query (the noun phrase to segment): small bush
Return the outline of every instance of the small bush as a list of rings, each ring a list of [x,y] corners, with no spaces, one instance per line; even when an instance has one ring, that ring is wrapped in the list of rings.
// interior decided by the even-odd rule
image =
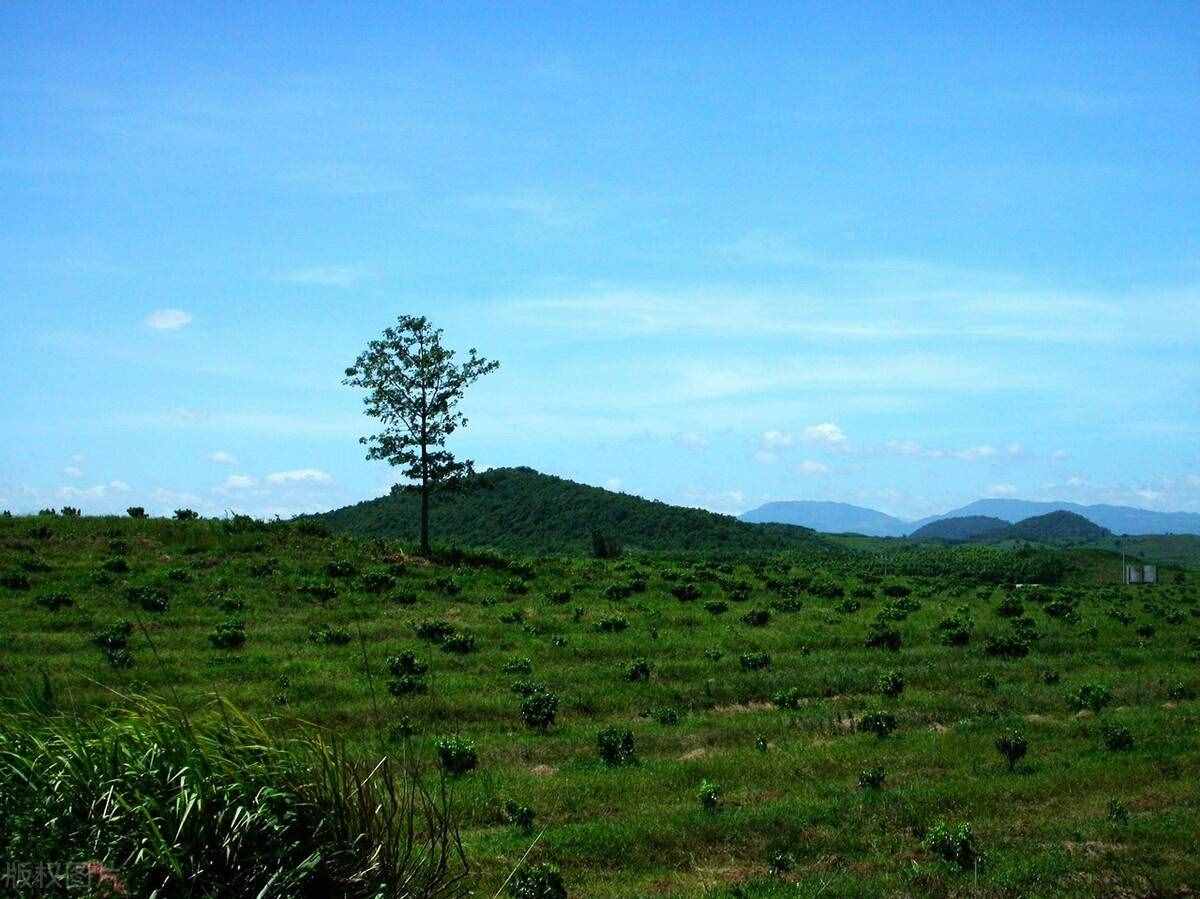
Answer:
[[[31,589],[32,585],[29,579],[26,575],[19,573],[7,573],[0,577],[0,586],[13,591],[27,591]]]
[[[178,521],[194,521],[199,519],[199,514],[193,510],[185,508],[175,510],[174,515],[174,519]]]
[[[879,766],[875,766],[860,771],[858,778],[858,784],[860,788],[875,790],[881,789],[885,783],[886,775],[885,769]]]
[[[699,598],[701,594],[701,590],[693,583],[687,583],[673,586],[670,591],[673,596],[680,601],[685,602],[693,601]]]
[[[532,661],[526,657],[519,657],[506,662],[502,667],[502,672],[508,674],[528,674],[532,672],[533,668]]]
[[[762,627],[767,625],[770,621],[770,613],[767,609],[757,608],[749,611],[741,616],[741,621],[745,624],[752,627]]]
[[[1102,737],[1105,747],[1111,751],[1126,751],[1132,749],[1134,744],[1134,739],[1128,728],[1119,725],[1109,724],[1102,727]]]
[[[559,702],[557,697],[552,691],[540,690],[530,694],[523,699],[521,706],[521,717],[528,728],[544,732],[555,723]]]
[[[637,658],[628,665],[625,670],[625,679],[632,682],[642,682],[649,681],[651,674],[651,667],[648,661],[644,658]]]
[[[325,601],[335,598],[337,595],[337,588],[330,582],[311,578],[303,580],[297,585],[297,591],[318,600]]]
[[[771,659],[768,653],[764,652],[747,652],[740,655],[740,664],[743,669],[749,671],[766,670],[770,668],[771,664]]]
[[[894,698],[900,695],[905,690],[905,680],[902,673],[896,670],[891,670],[881,675],[877,682],[876,687],[879,693],[885,697]]]
[[[388,686],[389,692],[398,697],[419,694],[425,694],[428,690],[427,682],[423,674],[401,673],[390,680]]]
[[[457,632],[451,634],[445,638],[441,645],[441,649],[445,652],[459,654],[469,654],[477,651],[477,642],[475,636],[468,632]]]
[[[352,638],[350,632],[346,629],[329,625],[323,627],[310,630],[309,641],[317,645],[330,646],[343,646],[349,643]]]
[[[124,574],[130,571],[129,564],[125,558],[120,556],[115,556],[104,561],[101,565],[101,570],[114,574]]]
[[[45,609],[51,612],[55,612],[62,608],[70,607],[74,605],[73,601],[70,596],[62,592],[56,592],[42,595],[35,599],[35,603]]]
[[[434,619],[420,622],[414,627],[415,635],[419,638],[437,644],[442,643],[455,632],[453,625],[444,619]]]
[[[858,721],[858,730],[874,734],[881,740],[891,734],[896,729],[896,717],[890,713],[884,712],[873,712],[865,715]]]
[[[393,677],[400,677],[406,675],[422,676],[428,672],[428,663],[418,658],[413,651],[403,651],[399,655],[387,657],[385,663],[388,670]]]
[[[169,598],[167,592],[161,587],[148,585],[127,588],[125,592],[125,599],[131,604],[140,606],[144,611],[161,613],[167,611],[169,607]]]
[[[601,731],[597,737],[597,745],[599,754],[603,762],[608,766],[615,767],[631,764],[635,760],[634,749],[634,740],[631,730],[610,726]]]
[[[504,813],[507,820],[525,834],[531,833],[536,816],[536,812],[531,807],[522,805],[511,799],[504,803]]]
[[[436,742],[435,747],[441,767],[449,777],[457,777],[474,770],[478,764],[478,755],[473,741],[459,737],[445,737]]]
[[[704,607],[710,614],[717,615],[725,613],[729,608],[728,603],[722,600],[709,600],[704,603]]]
[[[924,848],[945,860],[964,869],[972,869],[980,857],[970,824],[965,822],[955,826],[950,825],[943,821],[937,821],[927,832],[922,844]]]
[[[895,652],[901,648],[902,640],[900,632],[882,621],[875,621],[868,632],[865,642],[866,647],[886,649]]]
[[[144,507],[136,506],[127,507],[127,514],[130,518],[137,519],[143,519],[148,516]]]
[[[719,809],[722,797],[722,788],[717,784],[706,779],[702,781],[698,794],[698,799],[702,808],[707,812],[714,813]]]
[[[386,571],[371,571],[363,574],[360,580],[360,585],[363,591],[369,593],[377,595],[392,591],[396,586],[396,578]]]
[[[516,871],[509,882],[508,889],[509,896],[513,899],[567,899],[567,892],[558,868],[550,864],[524,865]]]
[[[1020,600],[1014,595],[1011,594],[1004,597],[997,607],[996,612],[998,616],[1009,618],[1018,617],[1024,614],[1024,607]]]
[[[999,735],[995,742],[996,749],[1005,759],[1010,772],[1014,770],[1016,764],[1026,755],[1028,747],[1027,739],[1023,733],[1013,728]]]
[[[547,594],[546,598],[547,602],[557,605],[564,605],[570,602],[572,595],[570,591],[566,590],[559,590]]]
[[[1027,656],[1030,650],[1030,645],[1028,640],[1017,631],[1006,633],[989,635],[985,638],[984,647],[984,653],[991,657],[1015,659]]]
[[[669,707],[657,708],[651,712],[651,717],[659,724],[663,726],[678,726],[680,719],[679,713],[675,708]]]
[[[209,635],[209,640],[214,648],[223,648],[227,649],[238,648],[244,645],[246,641],[245,624],[241,620],[230,618],[218,624]]]
[[[777,692],[771,697],[772,704],[781,709],[788,710],[794,710],[800,707],[803,703],[804,698],[800,688],[792,687]]]
[[[1118,798],[1109,798],[1106,810],[1106,817],[1109,821],[1119,825],[1123,825],[1128,823],[1130,818],[1130,812],[1126,804]]]
[[[614,633],[626,630],[629,626],[629,621],[625,618],[621,616],[608,616],[599,620],[595,626],[596,631],[604,633]]]
[[[1113,701],[1110,687],[1099,683],[1088,683],[1080,686],[1068,694],[1067,700],[1070,708],[1077,711],[1087,709],[1097,714]]]
[[[901,598],[909,596],[912,591],[907,585],[893,583],[882,586],[884,595],[890,598]]]

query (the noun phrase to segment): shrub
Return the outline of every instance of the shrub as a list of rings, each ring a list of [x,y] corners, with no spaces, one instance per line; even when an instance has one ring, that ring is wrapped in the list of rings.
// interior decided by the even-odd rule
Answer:
[[[443,619],[433,619],[420,622],[414,626],[415,635],[419,638],[434,643],[441,643],[454,633],[454,628],[451,623]]]
[[[885,596],[892,598],[902,598],[911,595],[911,588],[903,584],[893,583],[884,585],[882,589]]]
[[[1022,616],[1024,612],[1024,606],[1016,596],[1009,594],[1004,597],[997,607],[996,612],[998,616],[1010,618]]]
[[[130,570],[127,560],[119,556],[115,556],[104,561],[101,565],[101,569],[107,572],[115,574],[121,574],[128,573]]]
[[[237,648],[243,646],[246,640],[245,625],[241,620],[230,618],[218,624],[209,635],[209,640],[214,648]]]
[[[364,592],[378,595],[396,589],[396,577],[385,571],[371,571],[364,573],[360,580],[360,586]]]
[[[601,731],[597,737],[597,744],[599,755],[605,764],[614,767],[631,764],[634,760],[634,738],[630,730],[610,726]]]
[[[765,670],[770,668],[771,663],[771,659],[768,653],[764,652],[747,652],[740,655],[740,664],[743,669],[749,671]]]
[[[905,680],[902,673],[896,670],[891,670],[881,675],[876,684],[876,688],[883,696],[893,698],[898,696],[905,690]]]
[[[1117,798],[1110,798],[1107,803],[1106,814],[1107,819],[1116,824],[1122,825],[1127,824],[1130,818],[1130,812],[1126,804]]]
[[[761,753],[766,753],[769,748],[768,740],[762,735],[757,735],[755,742],[755,749]]]
[[[92,642],[103,650],[109,650],[124,649],[128,647],[129,639],[132,635],[133,625],[127,620],[120,620],[93,635]]]
[[[31,589],[32,585],[29,579],[26,575],[19,573],[8,573],[0,577],[0,585],[10,590],[17,591],[26,591]]]
[[[525,834],[531,833],[536,816],[535,810],[528,806],[521,805],[514,800],[508,799],[504,805],[504,813],[507,820]]]
[[[845,598],[834,607],[836,611],[842,614],[851,614],[860,610],[861,606],[859,600],[854,598]]]
[[[795,868],[797,863],[794,854],[785,850],[780,849],[772,852],[768,865],[768,870],[771,875],[775,877],[780,877],[785,874],[789,873]]]
[[[130,604],[138,605],[147,612],[167,612],[169,605],[169,598],[167,592],[161,587],[147,585],[127,588],[124,596]]]
[[[509,882],[508,891],[511,899],[567,899],[567,892],[558,868],[550,864],[524,865],[516,871]]]
[[[673,596],[677,599],[684,602],[694,601],[700,597],[701,593],[700,589],[693,583],[687,583],[673,586],[670,591]]]
[[[629,625],[629,621],[625,618],[621,616],[608,616],[599,620],[595,626],[596,631],[606,633],[613,633],[623,631],[627,629]]]
[[[424,675],[409,673],[402,673],[395,676],[389,681],[388,688],[392,695],[399,697],[403,696],[427,693],[428,687]]]
[[[1026,755],[1028,747],[1027,739],[1023,733],[1013,728],[999,735],[995,742],[996,749],[1005,759],[1010,772],[1014,770],[1016,764]]]
[[[518,624],[524,622],[525,615],[522,609],[513,609],[504,613],[499,616],[499,622],[506,624]]]
[[[770,613],[767,609],[757,608],[749,611],[741,616],[741,621],[745,624],[752,627],[759,627],[766,626],[770,620]]]
[[[858,778],[858,784],[860,788],[877,790],[883,787],[886,777],[886,773],[884,768],[879,766],[875,766],[860,771]]]
[[[528,728],[544,732],[555,723],[559,700],[554,693],[544,690],[540,690],[527,695],[523,700],[521,706],[521,717]]]
[[[462,589],[460,585],[450,577],[439,577],[430,582],[430,589],[434,592],[439,593],[445,596],[456,596],[460,594]]]
[[[1102,727],[1102,738],[1106,748],[1112,751],[1126,751],[1132,749],[1134,743],[1134,739],[1130,731],[1124,726],[1109,724]]]
[[[845,593],[843,585],[827,575],[819,574],[812,578],[806,589],[809,594],[826,599],[838,599],[843,597]]]
[[[886,712],[873,712],[865,715],[858,721],[858,730],[875,734],[879,739],[883,739],[895,730],[896,724],[895,716]]]
[[[1094,683],[1088,683],[1080,686],[1070,693],[1067,698],[1068,704],[1071,709],[1078,711],[1086,709],[1098,714],[1102,709],[1111,703],[1112,697],[1110,688],[1104,684]]]
[[[528,696],[546,689],[543,685],[535,681],[524,679],[520,679],[512,683],[510,687],[511,692],[523,696]]]
[[[502,667],[502,672],[508,674],[528,674],[532,672],[533,668],[532,661],[526,657],[519,657],[506,662]]]
[[[348,578],[353,577],[356,573],[356,568],[350,561],[344,560],[332,560],[326,563],[323,570],[326,576],[332,578]]]
[[[630,663],[625,670],[625,679],[632,682],[642,682],[649,681],[651,674],[651,667],[648,661],[644,658],[639,657]]]
[[[720,649],[714,648],[707,648],[704,653],[706,659],[713,663],[719,662],[723,657],[723,653]],[[769,663],[769,657],[768,659],[768,665]]]
[[[351,635],[348,630],[327,624],[323,627],[310,630],[309,641],[317,645],[332,646],[343,646],[351,642]]]
[[[704,603],[704,607],[710,614],[717,615],[725,613],[729,608],[728,603],[722,600],[709,600]]]
[[[616,538],[603,533],[598,530],[593,530],[591,536],[593,557],[599,559],[614,559],[619,557],[621,553],[621,547]]]
[[[474,770],[478,764],[478,755],[473,741],[459,737],[445,737],[436,742],[435,747],[441,767],[449,777],[457,777]]]
[[[427,673],[428,665],[425,661],[418,659],[415,653],[411,651],[403,651],[399,655],[387,657],[385,664],[391,675],[397,677],[408,675],[421,676]]]
[[[715,813],[719,808],[722,797],[722,788],[717,784],[706,779],[701,782],[698,794],[698,799],[702,808],[709,813]]]
[[[998,686],[998,682],[996,677],[992,672],[987,672],[979,676],[978,681],[980,688],[988,692],[995,692]]]
[[[408,606],[416,604],[419,600],[418,595],[412,591],[401,591],[392,595],[389,601],[394,604],[399,605]]]
[[[788,710],[795,710],[801,706],[804,698],[799,688],[793,687],[776,692],[772,697],[772,702],[777,708]]]
[[[137,519],[143,519],[147,517],[144,507],[136,506],[127,507],[127,514],[130,518]]]
[[[547,594],[546,599],[549,603],[557,605],[563,605],[568,603],[571,599],[572,593],[567,590],[559,590]]]
[[[890,651],[898,651],[901,647],[902,639],[899,631],[883,622],[878,620],[872,623],[864,644],[868,647],[886,649]]]
[[[675,708],[669,707],[663,707],[651,711],[651,717],[659,724],[665,726],[675,726],[679,724],[680,718],[679,712]]]
[[[1030,643],[1023,635],[1015,630],[1007,633],[989,635],[985,638],[984,647],[985,654],[991,657],[1008,658],[1022,658],[1028,655],[1030,648]]]
[[[55,592],[42,595],[35,599],[35,603],[49,611],[55,612],[62,608],[70,607],[74,605],[73,601],[66,593],[60,592]]]
[[[167,571],[165,576],[169,580],[176,583],[189,583],[193,580],[193,576],[191,572],[184,568],[172,568]]]
[[[469,654],[475,652],[477,648],[477,642],[475,636],[468,632],[457,632],[451,634],[445,638],[441,645],[441,649],[445,652],[460,654]]]
[[[318,600],[324,601],[332,599],[337,596],[337,589],[331,582],[311,578],[303,580],[297,585],[297,591]]]
[[[950,825],[943,821],[937,821],[927,832],[922,844],[924,848],[948,862],[955,864],[964,869],[972,868],[980,858],[970,824],[965,822],[955,826]]]
[[[174,515],[174,519],[178,521],[195,521],[200,517],[198,513],[193,510],[184,508],[175,510]]]
[[[60,513],[63,517],[72,518],[81,518],[81,511],[78,507],[65,506],[61,509]]]

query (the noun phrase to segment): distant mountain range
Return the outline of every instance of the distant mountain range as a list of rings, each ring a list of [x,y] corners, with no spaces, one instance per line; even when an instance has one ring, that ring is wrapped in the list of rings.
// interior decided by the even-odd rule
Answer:
[[[827,533],[855,533],[885,537],[909,536],[929,523],[952,518],[985,517],[1012,524],[1026,519],[1061,511],[1072,512],[1115,534],[1145,535],[1158,534],[1200,534],[1200,514],[1185,512],[1160,512],[1132,507],[1100,504],[1088,505],[1066,502],[1041,502],[1010,499],[982,499],[942,514],[914,521],[908,521],[871,509],[844,503],[808,501],[772,502],[743,514],[741,520],[749,522],[791,524]]]

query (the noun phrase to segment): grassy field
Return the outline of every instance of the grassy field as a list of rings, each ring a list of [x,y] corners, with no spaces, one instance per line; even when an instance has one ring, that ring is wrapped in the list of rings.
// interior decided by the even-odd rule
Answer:
[[[492,896],[534,842],[528,861],[556,863],[572,896],[1169,896],[1200,883],[1196,845],[1200,819],[1200,578],[1190,572],[1152,589],[1090,583],[1091,569],[1077,566],[1065,587],[1014,591],[964,570],[928,578],[893,575],[879,558],[553,558],[514,562],[484,553],[428,564],[390,542],[321,536],[285,526],[118,519],[0,518],[0,682],[9,696],[33,686],[61,707],[89,709],[123,703],[121,693],[149,693],[198,711],[216,694],[286,731],[307,720],[342,735],[366,755],[409,741],[433,766],[441,737],[478,762],[450,781],[478,895]],[[102,650],[93,637],[126,619],[132,625],[127,647]],[[1010,772],[996,740],[1015,731],[1028,747]],[[614,765],[601,760],[597,737],[610,727],[615,735]],[[555,721],[543,730],[525,723],[553,706]],[[621,757],[625,730],[632,734],[632,758]],[[532,826],[521,826],[519,806],[533,811]]]

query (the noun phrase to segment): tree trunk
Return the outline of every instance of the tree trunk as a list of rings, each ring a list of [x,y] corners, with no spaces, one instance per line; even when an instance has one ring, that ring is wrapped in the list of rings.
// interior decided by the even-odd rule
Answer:
[[[421,505],[420,512],[420,551],[423,556],[427,557],[431,556],[431,550],[429,538],[429,487],[427,479],[423,475],[420,494]]]

